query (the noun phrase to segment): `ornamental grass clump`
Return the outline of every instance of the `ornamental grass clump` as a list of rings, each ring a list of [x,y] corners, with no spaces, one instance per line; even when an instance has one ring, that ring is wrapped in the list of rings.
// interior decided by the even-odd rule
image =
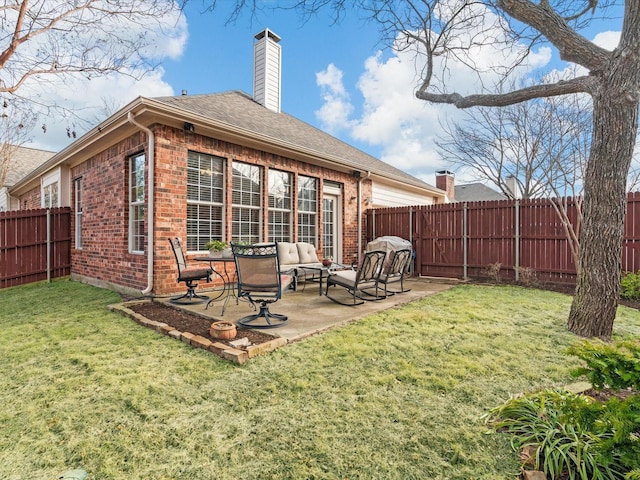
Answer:
[[[626,398],[619,398],[614,395],[604,402],[599,402],[587,395],[581,395],[562,390],[545,390],[511,399],[490,412],[486,419],[495,429],[512,435],[511,444],[514,449],[535,452],[527,459],[535,469],[541,470],[552,479],[565,475],[570,479],[591,480],[635,479],[640,478],[640,395],[628,390]],[[572,370],[574,376],[586,375],[598,391],[607,388],[617,391],[638,387],[640,350],[636,343],[626,342],[610,345],[585,341],[570,348],[567,353],[577,356],[586,362],[588,366]]]

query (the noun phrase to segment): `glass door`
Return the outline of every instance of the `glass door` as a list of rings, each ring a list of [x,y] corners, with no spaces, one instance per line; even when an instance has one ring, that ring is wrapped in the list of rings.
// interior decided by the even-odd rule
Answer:
[[[323,211],[323,256],[326,258],[331,258],[338,262],[342,261],[341,257],[342,253],[341,231],[342,231],[341,223],[340,202],[341,196],[334,193],[327,193],[325,188],[322,205]]]

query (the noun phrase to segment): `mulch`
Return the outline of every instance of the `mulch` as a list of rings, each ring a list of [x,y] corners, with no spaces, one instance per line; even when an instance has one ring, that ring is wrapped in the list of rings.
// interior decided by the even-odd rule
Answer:
[[[137,313],[138,313],[151,320],[165,323],[170,326],[181,332],[187,332],[204,337],[213,342],[219,342],[231,346],[229,342],[246,337],[252,345],[258,345],[274,339],[274,336],[237,326],[237,336],[233,339],[226,340],[212,337],[209,332],[212,320],[195,314],[191,314],[168,305],[157,302],[150,302],[131,305],[127,307]]]

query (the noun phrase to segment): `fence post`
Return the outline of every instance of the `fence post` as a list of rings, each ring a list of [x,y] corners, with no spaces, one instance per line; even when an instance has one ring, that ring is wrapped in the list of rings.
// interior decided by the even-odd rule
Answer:
[[[518,282],[519,280],[519,274],[520,260],[519,256],[520,252],[519,243],[520,238],[519,229],[519,204],[520,204],[517,198],[514,205],[515,211],[515,256],[515,281]]]
[[[413,209],[410,205],[409,210],[409,240],[412,244],[413,247],[413,230],[412,217]],[[413,276],[414,270],[414,260],[413,257],[411,263],[410,261],[410,265],[409,272],[412,277]],[[413,251],[412,254],[413,256]]]
[[[47,209],[46,214],[46,225],[47,223],[46,232],[46,251],[47,273],[47,282],[50,283],[51,281],[51,254],[50,250],[51,236],[51,214],[50,209]]]
[[[464,201],[463,206],[463,266],[463,279],[466,280],[468,279],[468,234],[467,230],[468,226],[467,219],[467,215],[468,203]]]

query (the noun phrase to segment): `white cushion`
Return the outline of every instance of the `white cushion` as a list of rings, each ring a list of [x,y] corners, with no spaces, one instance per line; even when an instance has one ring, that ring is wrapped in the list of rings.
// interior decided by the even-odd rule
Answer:
[[[300,260],[297,247],[295,243],[285,242],[278,242],[277,246],[279,263],[281,265],[299,264]]]
[[[304,264],[317,263],[319,262],[316,252],[315,246],[309,243],[303,242],[297,242],[297,246],[299,261],[298,263]],[[293,262],[281,262],[284,263],[295,263]]]

